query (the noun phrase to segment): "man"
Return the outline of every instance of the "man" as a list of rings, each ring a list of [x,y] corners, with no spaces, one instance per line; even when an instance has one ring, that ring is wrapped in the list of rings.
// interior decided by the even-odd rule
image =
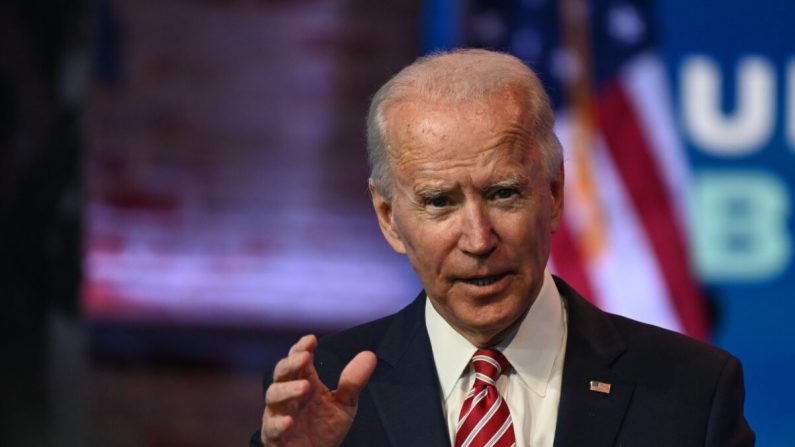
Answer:
[[[551,446],[742,446],[753,445],[754,437],[743,416],[743,387],[740,363],[728,353],[670,332],[599,311],[546,269],[550,238],[559,225],[563,203],[563,166],[560,146],[553,132],[553,113],[537,77],[519,60],[509,55],[481,50],[464,50],[422,58],[396,75],[374,95],[368,119],[368,149],[372,171],[369,183],[373,204],[383,235],[394,250],[407,256],[426,290],[401,312],[319,341],[313,336],[304,336],[274,368],[272,384],[267,389],[261,430],[251,442],[274,446],[478,446],[488,445]]]

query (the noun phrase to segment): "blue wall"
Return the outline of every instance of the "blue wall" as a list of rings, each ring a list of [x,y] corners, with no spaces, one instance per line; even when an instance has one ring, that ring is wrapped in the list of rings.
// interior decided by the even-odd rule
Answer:
[[[792,211],[795,194],[795,99],[787,106],[787,95],[795,96],[795,29],[792,25],[795,9],[793,2],[769,0],[750,2],[738,0],[667,0],[656,3],[661,50],[672,78],[679,119],[696,176],[693,229],[698,242],[695,253],[700,276],[711,292],[719,310],[715,342],[739,356],[745,367],[747,391],[746,413],[758,436],[759,446],[791,446],[795,440],[795,388],[790,385],[795,373],[795,326],[791,323],[795,310],[795,273],[792,245],[794,229]],[[695,125],[685,111],[690,102],[708,103],[706,95],[687,85],[698,75],[699,60],[715,69],[716,76],[704,78],[712,84],[720,83],[719,100],[708,105],[731,126]],[[737,133],[731,150],[720,146],[720,131]],[[768,115],[770,119],[752,126],[753,118]],[[758,103],[755,107],[742,94],[753,96]],[[748,114],[747,122],[740,122],[744,112]]]

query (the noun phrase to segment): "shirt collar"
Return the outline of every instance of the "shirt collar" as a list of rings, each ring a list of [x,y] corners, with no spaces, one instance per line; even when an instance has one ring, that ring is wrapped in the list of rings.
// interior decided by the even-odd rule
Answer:
[[[545,396],[548,383],[553,371],[554,363],[564,338],[564,324],[562,302],[549,270],[545,270],[543,284],[535,301],[515,331],[495,347],[506,356],[512,367],[529,388],[541,396]],[[425,307],[425,318],[437,372],[444,399],[448,398],[458,380],[464,372],[477,348],[451,327],[428,301]]]

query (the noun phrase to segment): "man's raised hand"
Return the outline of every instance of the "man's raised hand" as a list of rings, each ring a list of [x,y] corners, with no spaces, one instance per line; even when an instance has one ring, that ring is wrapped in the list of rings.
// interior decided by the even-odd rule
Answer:
[[[358,397],[375,368],[377,360],[372,352],[367,351],[357,354],[342,371],[337,391],[331,391],[321,382],[313,365],[314,350],[317,346],[317,338],[313,335],[306,335],[291,347],[287,357],[280,360],[274,369],[273,382],[266,392],[261,434],[263,444],[268,447],[328,447],[337,446],[342,442],[354,419],[358,404]]]

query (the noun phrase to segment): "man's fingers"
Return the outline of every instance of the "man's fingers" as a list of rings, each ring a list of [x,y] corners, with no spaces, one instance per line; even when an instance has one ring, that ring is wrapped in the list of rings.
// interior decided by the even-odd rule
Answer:
[[[306,374],[308,368],[312,361],[312,355],[310,352],[303,351],[295,353],[292,353],[287,357],[280,360],[274,368],[273,381],[277,382],[293,380],[301,377]]]
[[[369,351],[364,351],[356,355],[343,370],[341,374],[338,388],[336,391],[336,396],[339,401],[345,405],[350,406],[356,405],[359,394],[364,387],[371,376],[377,364],[377,359],[374,353]]]
[[[296,380],[288,382],[274,383],[267,390],[265,399],[266,405],[263,415],[261,431],[261,439],[265,445],[272,445],[286,435],[293,426],[300,407],[299,400],[308,394],[310,386],[307,380]]]
[[[296,380],[294,381],[274,383],[267,388],[265,399],[266,407],[278,412],[278,409],[283,408],[288,403],[295,402],[309,394],[310,386],[308,380]]]
[[[264,420],[261,429],[261,440],[265,446],[272,444],[285,436],[294,424],[294,417],[287,415],[273,415]]]
[[[291,354],[306,351],[314,351],[317,345],[317,340],[316,336],[312,334],[309,334],[304,336],[300,339],[290,348],[288,355]]]
[[[280,360],[274,368],[273,379],[274,382],[287,381],[305,377],[310,374],[313,354],[314,349],[317,347],[317,338],[313,335],[307,335],[303,337],[291,347],[287,357]]]

